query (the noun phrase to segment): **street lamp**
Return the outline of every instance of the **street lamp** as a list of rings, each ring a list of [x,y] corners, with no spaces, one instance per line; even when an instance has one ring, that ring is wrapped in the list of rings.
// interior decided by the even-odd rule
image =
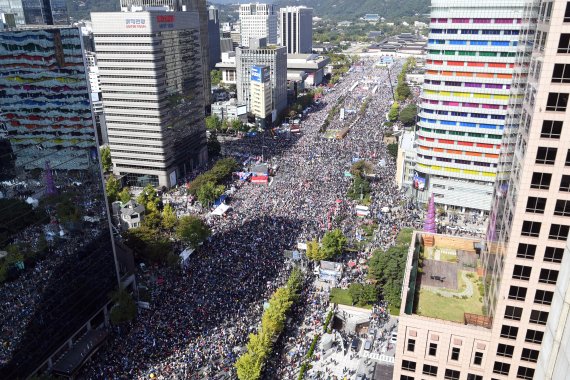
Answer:
[[[394,93],[393,85],[392,84],[391,73],[389,65],[386,65],[386,68],[388,72],[388,78],[391,90],[392,95],[394,102],[396,101]]]

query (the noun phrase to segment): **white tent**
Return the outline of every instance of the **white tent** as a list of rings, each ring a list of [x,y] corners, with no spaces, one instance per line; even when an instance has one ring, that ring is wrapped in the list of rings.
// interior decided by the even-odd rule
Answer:
[[[223,216],[231,207],[223,203],[222,202],[212,213],[212,215]]]

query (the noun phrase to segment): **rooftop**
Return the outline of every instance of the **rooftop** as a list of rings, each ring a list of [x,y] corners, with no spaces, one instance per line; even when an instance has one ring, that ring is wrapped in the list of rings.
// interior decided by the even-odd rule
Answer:
[[[487,317],[483,302],[484,294],[484,289],[478,248],[480,240],[453,236],[432,234],[421,232],[415,232],[409,252],[404,280],[408,285],[404,291],[403,297],[406,301],[400,312],[421,316],[472,325],[490,327],[492,321]]]

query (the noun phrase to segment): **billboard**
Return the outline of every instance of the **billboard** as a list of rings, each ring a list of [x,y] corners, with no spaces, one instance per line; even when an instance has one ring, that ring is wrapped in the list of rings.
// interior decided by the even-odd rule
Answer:
[[[267,83],[270,79],[270,74],[269,67],[267,66],[262,66],[254,65],[251,69],[251,81],[262,83]]]
[[[425,189],[426,184],[426,180],[425,178],[420,176],[417,172],[414,172],[413,181],[413,188],[420,191],[424,191]]]

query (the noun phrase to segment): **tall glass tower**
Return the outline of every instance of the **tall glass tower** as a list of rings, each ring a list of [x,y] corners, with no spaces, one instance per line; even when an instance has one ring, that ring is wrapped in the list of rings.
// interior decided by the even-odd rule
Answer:
[[[0,378],[7,379],[25,378],[38,368],[47,368],[56,364],[74,344],[95,331],[102,331],[108,319],[109,293],[118,287],[118,271],[114,253],[97,144],[81,33],[78,28],[52,28],[0,31],[0,310]]]

